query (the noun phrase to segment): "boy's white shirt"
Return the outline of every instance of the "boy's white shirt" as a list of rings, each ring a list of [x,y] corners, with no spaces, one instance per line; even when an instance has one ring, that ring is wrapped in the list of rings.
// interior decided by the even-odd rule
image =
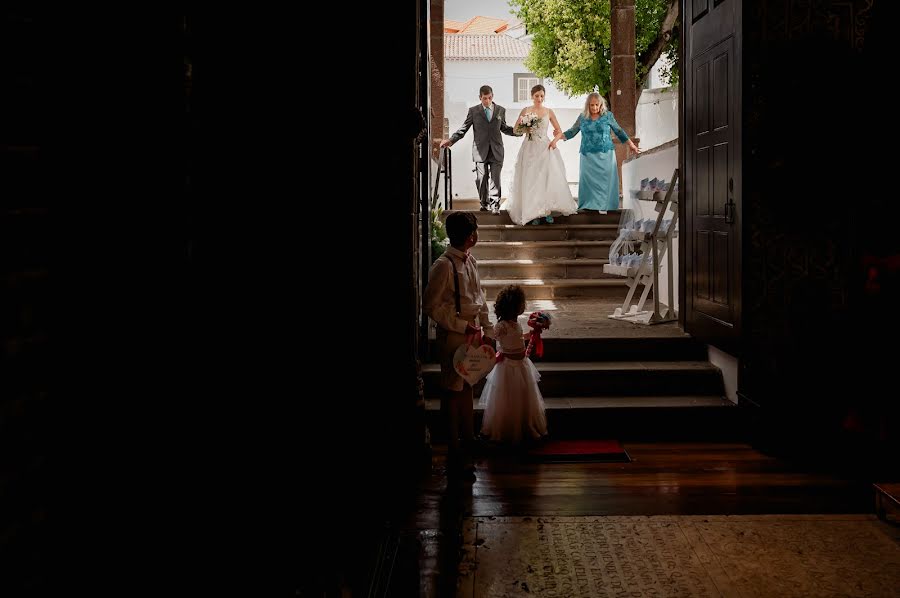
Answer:
[[[490,321],[488,308],[481,285],[477,267],[477,262],[474,257],[450,246],[443,255],[453,260],[459,273],[460,317],[457,316],[454,295],[453,268],[447,259],[437,259],[430,269],[428,285],[425,290],[424,307],[426,314],[434,320],[438,325],[446,330],[464,334],[468,323],[474,321],[481,326],[484,334],[493,337],[493,326]]]

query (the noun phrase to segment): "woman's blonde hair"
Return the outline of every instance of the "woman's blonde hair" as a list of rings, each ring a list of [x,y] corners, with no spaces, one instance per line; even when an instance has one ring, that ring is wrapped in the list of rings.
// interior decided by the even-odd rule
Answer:
[[[590,117],[590,111],[589,107],[592,100],[599,100],[600,104],[600,110],[599,114],[602,116],[607,110],[607,104],[605,99],[597,92],[593,92],[588,95],[585,103],[583,115],[586,118]]]

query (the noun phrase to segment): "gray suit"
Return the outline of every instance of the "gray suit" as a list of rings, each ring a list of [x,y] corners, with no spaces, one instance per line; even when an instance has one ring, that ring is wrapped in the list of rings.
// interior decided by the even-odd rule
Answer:
[[[501,173],[504,157],[504,148],[501,133],[513,136],[518,136],[505,120],[505,108],[496,104],[492,104],[492,119],[488,122],[483,105],[479,104],[469,109],[465,122],[449,139],[453,145],[466,134],[470,127],[474,127],[474,134],[472,156],[475,163],[476,181],[481,207],[485,209],[490,207],[499,209],[501,193]],[[493,189],[489,199],[489,180]]]

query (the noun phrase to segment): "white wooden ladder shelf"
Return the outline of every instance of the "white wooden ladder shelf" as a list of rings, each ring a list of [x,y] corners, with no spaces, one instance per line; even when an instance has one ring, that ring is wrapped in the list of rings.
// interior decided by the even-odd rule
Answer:
[[[652,232],[641,232],[634,230],[620,230],[620,235],[628,235],[630,239],[640,241],[641,258],[638,266],[605,264],[603,272],[627,277],[628,292],[624,302],[609,318],[626,320],[641,324],[657,324],[666,322],[677,321],[677,314],[674,308],[674,267],[672,253],[672,241],[677,235],[678,206],[677,195],[674,191],[678,182],[679,172],[676,168],[664,197],[658,191],[654,193],[652,198],[639,198],[642,200],[655,202],[654,210],[658,213]],[[667,305],[661,310],[658,288],[660,264],[665,257],[668,288]],[[653,312],[643,309],[651,289],[653,289]],[[645,285],[636,305],[631,303],[638,285]],[[670,219],[664,218],[671,208],[672,215]]]

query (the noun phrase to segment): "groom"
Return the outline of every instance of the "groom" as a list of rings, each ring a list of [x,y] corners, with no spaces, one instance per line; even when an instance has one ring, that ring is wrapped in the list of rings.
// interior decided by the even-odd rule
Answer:
[[[470,128],[474,126],[474,134],[472,156],[475,163],[476,181],[482,211],[491,210],[494,214],[499,213],[501,190],[501,173],[504,156],[504,150],[501,132],[511,136],[520,136],[505,122],[505,108],[493,103],[493,92],[490,86],[485,85],[480,88],[479,96],[482,103],[470,108],[464,123],[449,139],[442,140],[440,147],[451,146],[464,136]],[[489,181],[495,192],[489,196]]]

